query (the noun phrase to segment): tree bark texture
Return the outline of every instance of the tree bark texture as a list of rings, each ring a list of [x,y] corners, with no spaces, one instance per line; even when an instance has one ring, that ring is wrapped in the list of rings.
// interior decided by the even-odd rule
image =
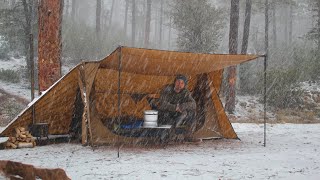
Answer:
[[[245,54],[247,53],[248,43],[250,31],[251,14],[252,0],[246,0],[246,4],[245,17],[244,25],[243,38],[241,52],[241,54]]]
[[[250,31],[251,13],[252,4],[252,0],[246,0],[245,18],[244,24],[243,37],[242,41],[241,54],[247,54],[248,43]],[[237,84],[241,85],[238,87],[242,87],[242,84],[246,83],[246,78],[243,74],[245,73],[245,69],[243,65],[240,64],[239,67],[239,74],[242,74],[239,77],[240,82]]]
[[[149,43],[150,31],[151,13],[151,0],[147,0],[147,6],[146,19],[145,34],[144,43],[144,47],[147,48],[149,47]]]
[[[238,34],[239,14],[239,0],[231,0],[230,22],[229,39],[229,53],[232,54],[237,54],[238,40]],[[226,110],[230,113],[234,113],[235,107],[235,95],[236,75],[236,66],[232,66],[228,68],[228,90],[226,98]]]
[[[39,0],[39,20],[38,49],[39,88],[39,91],[43,91],[47,89],[61,77],[61,52],[62,48],[61,37],[61,27],[63,7],[63,1],[57,0]]]

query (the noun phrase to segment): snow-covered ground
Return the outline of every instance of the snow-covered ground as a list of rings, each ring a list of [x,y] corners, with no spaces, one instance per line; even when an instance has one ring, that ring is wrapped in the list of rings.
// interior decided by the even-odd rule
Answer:
[[[264,106],[263,104],[259,102],[259,97],[257,96],[250,96],[246,95],[246,96],[241,95],[243,96],[238,95],[236,98],[236,103],[235,110],[234,114],[228,114],[229,119],[233,122],[263,122],[264,116]],[[275,120],[275,114],[269,110],[271,108],[268,108],[267,113],[267,117],[270,123],[271,122]]]
[[[64,169],[69,177],[73,179],[313,179],[315,180],[320,178],[320,143],[319,139],[320,129],[320,124],[285,124],[267,125],[267,146],[263,148],[263,125],[259,124],[243,124],[237,123],[233,125],[241,140],[226,140],[226,139],[206,141],[198,145],[194,144],[170,145],[165,148],[132,148],[124,147],[120,149],[120,158],[117,158],[117,149],[104,146],[94,150],[90,147],[84,147],[79,144],[58,144],[32,148],[30,149],[0,150],[0,160],[12,160],[34,165],[38,167],[53,168],[59,167]]]

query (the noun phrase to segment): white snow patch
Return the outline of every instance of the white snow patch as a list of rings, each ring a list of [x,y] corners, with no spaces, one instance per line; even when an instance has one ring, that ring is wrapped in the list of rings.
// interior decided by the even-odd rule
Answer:
[[[264,118],[264,104],[260,102],[259,101],[259,97],[257,96],[251,96],[247,95],[241,96],[243,95],[237,95],[236,97],[236,101],[235,110],[234,114],[228,114],[229,118],[232,120],[239,122],[245,121],[245,122],[249,121],[250,122],[261,122]],[[275,114],[270,109],[270,107],[268,107],[266,113],[268,120],[275,120]],[[223,103],[225,100],[223,97],[222,99]]]
[[[305,92],[311,92],[313,91],[320,92],[320,82],[318,81],[314,81],[316,82],[303,82],[299,83],[301,89]]]
[[[10,60],[6,61],[0,60],[0,69],[5,69],[5,70],[9,69],[17,71],[18,70],[25,67],[26,66],[26,62],[25,57],[17,58],[11,57]]]
[[[241,140],[229,140],[225,139],[210,141],[205,141],[199,145],[192,144],[188,144],[173,146],[170,145],[165,148],[120,148],[120,158],[117,158],[117,148],[113,148],[104,146],[94,150],[90,147],[84,147],[79,144],[58,144],[32,148],[30,149],[2,150],[0,159],[5,160],[12,160],[34,165],[38,167],[49,168],[63,168],[71,179],[315,179],[319,179],[320,161],[320,143],[318,135],[320,132],[320,124],[282,124],[272,125],[268,124],[267,129],[267,146],[263,148],[263,125],[257,124],[233,124],[233,125]]]
[[[6,127],[1,127],[0,125],[0,134],[5,128]]]
[[[28,100],[32,99],[31,98],[31,93],[30,86],[27,84],[23,82],[19,83],[13,83],[0,81],[0,89],[2,89],[11,94],[19,96],[24,98]],[[35,91],[35,96],[37,96],[37,94]]]

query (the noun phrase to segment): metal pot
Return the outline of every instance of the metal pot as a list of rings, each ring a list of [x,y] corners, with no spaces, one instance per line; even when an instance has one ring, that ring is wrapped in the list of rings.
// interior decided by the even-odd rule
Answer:
[[[158,120],[158,111],[152,110],[147,110],[145,111],[144,112],[144,121],[143,126],[146,127],[156,127],[158,126],[157,122]]]
[[[158,120],[158,111],[152,110],[148,110],[144,111],[144,121],[147,122],[157,122]]]

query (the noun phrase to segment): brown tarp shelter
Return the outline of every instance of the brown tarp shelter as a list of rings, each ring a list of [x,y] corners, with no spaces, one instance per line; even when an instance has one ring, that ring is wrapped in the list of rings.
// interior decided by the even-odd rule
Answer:
[[[197,125],[194,137],[203,139],[216,137],[227,138],[237,138],[237,135],[228,119],[218,94],[221,86],[223,69],[229,66],[235,65],[258,58],[260,56],[254,55],[206,54],[157,50],[125,47],[120,46],[107,57],[99,61],[80,63],[53,85],[36,100],[24,110],[6,127],[0,136],[13,136],[15,132],[14,127],[27,127],[35,123],[49,123],[49,134],[67,134],[78,132],[81,136],[82,143],[94,145],[120,143],[134,143],[150,139],[146,137],[130,137],[115,133],[114,129],[116,125],[133,117],[137,119],[143,119],[143,111],[151,108],[149,101],[151,97],[156,99],[164,85],[171,84],[177,74],[185,74],[189,79],[188,87],[197,103]]]

